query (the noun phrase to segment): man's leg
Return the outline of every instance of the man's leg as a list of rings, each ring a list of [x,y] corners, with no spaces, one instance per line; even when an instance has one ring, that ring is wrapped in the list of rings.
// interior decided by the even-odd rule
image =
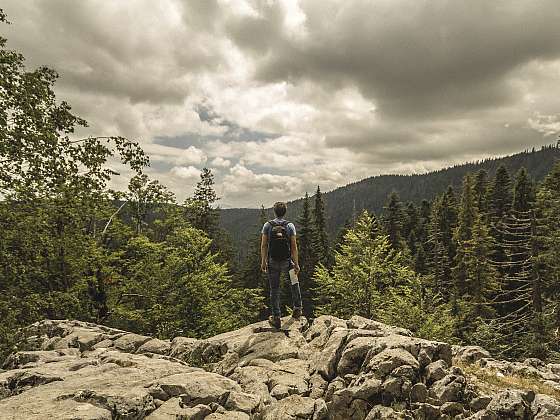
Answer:
[[[299,279],[296,283],[292,283],[288,273],[288,278],[290,282],[291,286],[291,293],[294,312],[298,314],[298,316],[301,315],[302,309],[302,301],[300,288],[299,283]],[[287,263],[288,267],[288,271],[293,268],[293,264],[291,260]]]
[[[270,300],[272,316],[281,317],[280,304],[280,281],[281,269],[278,263],[273,260],[269,259],[268,264],[268,277],[270,292]]]

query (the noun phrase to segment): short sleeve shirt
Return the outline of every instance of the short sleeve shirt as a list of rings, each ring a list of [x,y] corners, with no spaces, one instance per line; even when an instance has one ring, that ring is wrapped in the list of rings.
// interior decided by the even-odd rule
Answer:
[[[296,235],[296,229],[294,224],[290,222],[289,222],[286,227],[289,238]],[[269,235],[271,229],[271,225],[268,221],[263,226],[262,230],[262,234]],[[284,219],[280,218],[276,218],[275,217],[274,222],[279,223],[281,223],[285,221]]]

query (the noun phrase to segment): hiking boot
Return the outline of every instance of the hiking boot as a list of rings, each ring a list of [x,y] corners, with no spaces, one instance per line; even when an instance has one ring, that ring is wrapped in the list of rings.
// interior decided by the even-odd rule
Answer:
[[[278,316],[270,316],[268,320],[270,325],[277,329],[280,329],[281,327],[281,318]]]
[[[293,318],[298,319],[302,316],[302,308],[294,308],[292,312],[292,316]]]

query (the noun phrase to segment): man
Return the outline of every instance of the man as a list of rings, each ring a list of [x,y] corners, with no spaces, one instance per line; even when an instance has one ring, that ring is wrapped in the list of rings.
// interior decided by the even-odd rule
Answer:
[[[270,298],[272,311],[272,315],[269,319],[270,324],[279,330],[281,326],[280,293],[280,279],[282,273],[287,273],[290,278],[293,309],[292,316],[297,319],[302,315],[302,302],[299,284],[297,277],[300,270],[298,258],[298,251],[296,239],[296,230],[294,224],[289,222],[283,218],[287,209],[285,202],[278,202],[274,204],[274,211],[276,218],[265,223],[262,230],[261,243],[261,267],[262,271],[267,273],[270,287]],[[289,271],[293,268],[295,276],[289,276]]]

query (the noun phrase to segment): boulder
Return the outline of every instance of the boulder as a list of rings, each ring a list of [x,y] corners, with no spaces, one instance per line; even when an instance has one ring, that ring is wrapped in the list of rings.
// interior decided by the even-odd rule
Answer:
[[[440,380],[445,377],[448,373],[448,368],[447,363],[443,360],[438,360],[427,365],[425,369],[425,375],[427,383],[431,384],[432,383]]]
[[[463,398],[463,393],[466,383],[466,379],[462,376],[448,375],[431,385],[429,392],[429,396],[435,399],[441,404],[448,402],[461,402]]]
[[[560,418],[560,402],[559,400],[546,395],[541,394],[537,394],[534,399],[531,406],[531,410],[534,415],[534,420],[551,420]]]
[[[454,358],[460,362],[467,364],[472,364],[477,362],[482,359],[491,357],[489,352],[483,348],[479,346],[457,346],[453,348],[453,353]]]
[[[500,418],[523,419],[532,417],[531,404],[535,398],[535,395],[533,391],[526,391],[512,390],[508,389],[501,392],[492,398],[485,411],[496,415]]]
[[[153,353],[157,354],[166,355],[170,352],[171,344],[169,341],[165,341],[155,338],[154,338],[142,344],[138,349],[136,353]]]

